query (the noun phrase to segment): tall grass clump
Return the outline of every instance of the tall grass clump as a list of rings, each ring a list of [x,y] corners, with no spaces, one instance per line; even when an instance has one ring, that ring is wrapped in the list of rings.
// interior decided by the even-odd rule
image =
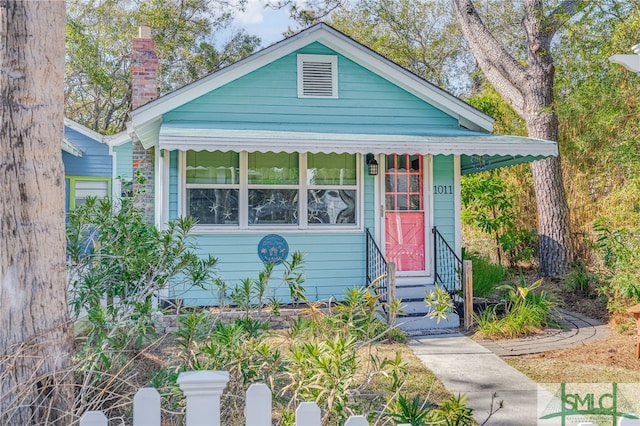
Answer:
[[[521,282],[517,284],[509,284],[501,286],[497,289],[503,291],[502,304],[485,310],[474,317],[478,325],[477,336],[485,338],[514,338],[538,333],[541,329],[554,325],[554,317],[558,304],[556,297],[540,288],[542,280],[537,281],[529,285],[521,276]]]
[[[466,252],[464,258],[472,261],[473,275],[473,293],[475,297],[488,297],[494,295],[497,286],[507,277],[508,269],[499,264],[491,262],[489,258],[478,253],[472,252]]]

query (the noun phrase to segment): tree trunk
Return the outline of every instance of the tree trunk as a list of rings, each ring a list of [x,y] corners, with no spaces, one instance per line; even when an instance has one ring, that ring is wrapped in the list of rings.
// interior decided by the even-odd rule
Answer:
[[[535,0],[524,0],[524,13],[523,26],[526,33],[526,61],[524,65],[509,54],[482,22],[471,0],[451,0],[453,8],[472,51],[489,82],[526,122],[529,137],[557,141],[558,125],[553,96],[554,80],[553,59],[550,54],[552,38],[558,28],[570,17],[577,13],[585,3],[579,0],[564,0],[545,17],[543,1]],[[531,164],[537,201],[540,262],[539,274],[544,277],[559,277],[568,270],[572,254],[569,221],[569,211],[564,189],[559,157],[537,161]]]
[[[540,252],[539,269],[539,275],[543,277],[559,277],[566,273],[570,265],[572,253],[572,249],[570,231],[569,210],[565,194],[562,176],[560,157],[552,157],[542,160],[531,162],[531,167],[537,204],[539,247]],[[547,111],[528,117],[527,122],[529,136],[541,139],[552,140],[557,140],[557,119],[554,112]]]
[[[65,238],[64,206],[65,184],[61,153],[61,143],[63,136],[63,100],[65,6],[63,1],[15,1],[0,2],[0,91],[0,264],[0,424],[13,425],[53,424],[68,425],[70,409],[73,398],[69,370],[72,344],[66,295]]]

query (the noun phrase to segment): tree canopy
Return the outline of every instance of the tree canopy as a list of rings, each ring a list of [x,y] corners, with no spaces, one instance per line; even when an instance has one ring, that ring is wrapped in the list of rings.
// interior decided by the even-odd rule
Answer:
[[[67,19],[65,97],[65,115],[70,118],[98,132],[110,134],[123,130],[131,107],[131,77],[130,60],[131,40],[136,36],[139,25],[146,25],[152,28],[160,63],[159,80],[161,94],[174,90],[250,54],[259,46],[260,40],[243,31],[233,32],[229,29],[234,9],[227,2],[215,0],[153,0],[145,3],[134,0],[78,0],[69,3]],[[225,39],[219,33],[228,33]]]

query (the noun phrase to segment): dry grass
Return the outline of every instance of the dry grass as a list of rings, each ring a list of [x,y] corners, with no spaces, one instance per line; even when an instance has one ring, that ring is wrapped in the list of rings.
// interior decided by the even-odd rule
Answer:
[[[610,383],[614,382],[621,383],[629,382],[640,383],[640,360],[636,358],[636,334],[618,334],[614,333],[610,337],[584,345],[540,354],[510,358],[506,358],[507,362],[539,383]]]

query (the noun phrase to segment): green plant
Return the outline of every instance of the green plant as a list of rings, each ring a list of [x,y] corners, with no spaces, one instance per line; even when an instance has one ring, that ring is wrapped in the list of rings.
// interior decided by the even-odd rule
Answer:
[[[153,299],[158,290],[166,287],[171,282],[177,285],[201,286],[211,279],[217,260],[211,256],[203,258],[196,256],[194,243],[187,236],[194,223],[189,218],[169,222],[166,230],[159,230],[146,222],[141,212],[133,206],[133,199],[126,199],[116,206],[111,199],[98,200],[90,197],[85,203],[69,214],[67,229],[67,242],[69,281],[69,300],[75,320],[85,313],[90,325],[88,341],[96,343],[104,339],[114,339],[117,334],[120,340],[140,344],[140,338],[150,330]]]
[[[640,231],[635,229],[612,228],[604,219],[600,219],[595,222],[594,227],[598,235],[597,243],[603,257],[604,265],[608,274],[608,282],[599,287],[598,291],[607,297],[607,306],[611,313],[623,312],[628,306],[640,302],[640,239],[637,235]]]
[[[472,273],[473,285],[473,293],[474,297],[487,297],[493,295],[495,292],[497,284],[503,281],[507,275],[507,269],[502,266],[503,265],[493,263],[486,257],[478,253],[465,251],[464,258],[472,261],[473,275]]]
[[[176,343],[181,349],[180,353],[182,364],[186,369],[193,369],[198,363],[198,356],[202,342],[208,338],[211,328],[211,323],[207,312],[195,312],[184,315],[178,316],[179,327],[175,334],[175,339]]]
[[[287,373],[290,379],[289,384],[282,389],[281,394],[291,392],[292,400],[299,401],[311,400],[326,408],[325,419],[345,420],[348,415],[348,404],[351,391],[355,384],[354,379],[359,363],[356,350],[358,341],[352,336],[336,335],[334,338],[320,341],[300,342],[292,347]]]
[[[493,172],[465,176],[462,181],[461,190],[461,199],[464,207],[461,217],[463,223],[475,226],[494,240],[497,250],[498,263],[503,264],[503,255],[506,254],[510,263],[513,267],[520,261],[528,261],[534,256],[537,239],[537,234],[535,230],[519,229],[516,223],[516,211],[514,207],[515,194],[507,188],[506,184]]]
[[[497,288],[503,292],[503,304],[498,306],[504,308],[504,313],[499,315],[497,306],[492,307],[474,316],[475,320],[478,325],[478,334],[487,337],[505,337],[509,338],[537,333],[542,328],[553,325],[553,319],[558,303],[555,297],[547,292],[539,289],[542,284],[542,279],[531,284],[527,283],[522,273],[520,283],[506,284]]]
[[[563,284],[566,289],[572,292],[577,292],[587,296],[596,287],[597,287],[600,280],[598,275],[588,269],[584,262],[577,262],[569,273],[563,277]]]
[[[448,426],[466,426],[474,423],[473,414],[472,416],[473,410],[465,406],[467,399],[465,395],[458,394],[457,396],[452,395],[450,398],[444,401],[432,411],[432,416],[431,421],[435,423],[442,424]]]
[[[453,311],[454,305],[452,298],[444,289],[436,285],[433,291],[430,292],[425,295],[425,303],[429,309],[428,318],[436,318],[437,322],[447,317],[447,315]]]
[[[409,424],[413,426],[421,426],[430,424],[427,419],[433,407],[431,403],[427,400],[421,401],[419,394],[410,399],[403,394],[399,394],[397,399],[391,408],[388,415],[399,424]]]
[[[164,338],[155,336],[155,327],[159,314],[155,304],[158,291],[172,284],[181,287],[202,286],[213,278],[213,269],[217,261],[212,257],[197,257],[195,243],[188,235],[194,223],[188,219],[172,220],[163,231],[146,222],[141,211],[134,207],[134,199],[124,199],[117,203],[110,199],[89,198],[68,215],[67,240],[69,300],[76,336],[73,374],[76,382],[75,409],[77,413],[99,408],[107,411],[110,416],[125,415],[122,403],[113,401],[130,400],[136,390],[136,377],[141,374],[136,368],[139,359]],[[181,326],[183,333],[178,341],[183,347],[182,368],[200,365],[198,342],[199,336],[206,334],[206,318],[193,316]],[[173,369],[155,380],[156,383],[177,377],[178,369]]]

